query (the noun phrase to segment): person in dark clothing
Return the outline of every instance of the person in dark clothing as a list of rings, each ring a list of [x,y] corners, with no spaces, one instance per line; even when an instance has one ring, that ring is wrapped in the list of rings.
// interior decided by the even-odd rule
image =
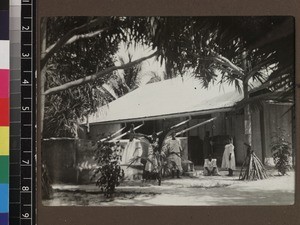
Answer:
[[[207,159],[210,154],[211,156],[212,152],[212,147],[211,143],[210,132],[208,131],[206,131],[203,143],[203,155],[204,159]]]

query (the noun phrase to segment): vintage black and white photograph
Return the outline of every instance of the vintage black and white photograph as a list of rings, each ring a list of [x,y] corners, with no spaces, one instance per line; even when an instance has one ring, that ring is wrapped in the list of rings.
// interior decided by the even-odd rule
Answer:
[[[165,16],[141,17],[128,16],[92,17],[42,17],[40,25],[40,69],[39,73],[40,111],[39,130],[41,134],[41,173],[42,203],[46,206],[180,206],[269,205],[293,205],[295,197],[295,70],[295,41],[294,18],[286,16],[202,17],[169,17]]]

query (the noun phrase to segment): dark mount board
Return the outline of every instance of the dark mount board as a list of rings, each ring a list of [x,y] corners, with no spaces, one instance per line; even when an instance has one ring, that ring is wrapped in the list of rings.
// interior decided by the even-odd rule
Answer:
[[[296,192],[295,205],[287,206],[206,206],[170,207],[89,207],[47,207],[42,205],[40,197],[41,195],[41,181],[40,173],[38,173],[37,182],[38,193],[37,206],[37,225],[70,224],[74,225],[85,224],[89,225],[104,224],[175,224],[205,224],[216,225],[222,224],[226,225],[239,224],[247,225],[254,224],[265,224],[280,225],[284,224],[295,225],[300,224],[299,208],[300,204],[299,200],[299,175],[296,176]],[[121,0],[115,1],[105,0],[99,1],[95,0],[81,1],[59,0],[39,0],[37,4],[37,40],[39,40],[40,21],[42,17],[53,16],[106,16],[117,15],[147,16],[156,15],[181,16],[245,16],[256,16],[260,15],[263,16],[286,15],[295,17],[296,25],[296,43],[299,43],[299,32],[300,15],[299,10],[300,6],[299,1],[249,0],[242,1],[218,0],[214,1],[204,0],[195,1],[173,0],[160,1],[158,0],[149,1],[145,0]],[[40,134],[37,134],[37,163],[41,166],[41,151]],[[296,84],[299,84],[299,65],[296,65]],[[299,44],[296,47],[296,58],[300,58],[299,51],[300,53]],[[297,120],[296,129],[299,136],[299,120]],[[300,172],[298,165],[296,168],[296,175]],[[37,56],[37,69],[39,64],[39,54]],[[39,76],[40,72],[37,70],[37,78],[39,83]],[[37,42],[37,52],[39,53],[40,47]],[[297,162],[299,163],[300,154],[297,154]],[[38,92],[37,97],[39,103],[40,97]],[[299,116],[299,106],[296,113]],[[38,166],[38,172],[42,169]],[[298,98],[299,92],[295,98]]]
[[[0,3],[0,10],[8,10],[9,8],[9,1],[7,0],[2,0]]]

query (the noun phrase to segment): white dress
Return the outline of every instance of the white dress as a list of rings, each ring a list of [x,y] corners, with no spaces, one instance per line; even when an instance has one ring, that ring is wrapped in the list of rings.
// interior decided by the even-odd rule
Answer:
[[[140,165],[140,159],[139,159],[132,163],[133,158],[134,160],[136,157],[140,157],[142,154],[142,147],[140,141],[133,139],[133,140],[128,142],[124,150],[122,157],[121,165],[129,165],[131,162],[132,164],[131,165]]]
[[[222,163],[221,167],[223,168],[235,170],[236,168],[235,158],[234,149],[234,145],[232,144],[227,144],[226,146],[225,144],[225,149],[223,154]],[[229,156],[231,153],[231,160],[229,160]]]

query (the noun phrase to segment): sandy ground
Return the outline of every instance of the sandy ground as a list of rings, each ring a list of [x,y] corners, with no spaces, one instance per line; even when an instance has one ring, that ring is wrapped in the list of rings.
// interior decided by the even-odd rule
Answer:
[[[168,205],[290,205],[294,203],[295,176],[294,172],[290,172],[288,176],[277,176],[275,172],[271,172],[271,176],[267,180],[249,181],[239,181],[237,176],[231,177],[225,176],[226,172],[222,171],[221,176],[211,177],[205,177],[198,173],[196,177],[183,177],[180,179],[166,179],[162,181],[162,185],[158,186],[156,182],[144,182],[140,181],[128,182],[123,183],[117,190],[115,197],[107,200],[95,185],[53,185],[54,194],[52,199],[43,201],[43,204],[48,206],[77,205],[102,206],[133,206],[140,205],[145,206]]]

